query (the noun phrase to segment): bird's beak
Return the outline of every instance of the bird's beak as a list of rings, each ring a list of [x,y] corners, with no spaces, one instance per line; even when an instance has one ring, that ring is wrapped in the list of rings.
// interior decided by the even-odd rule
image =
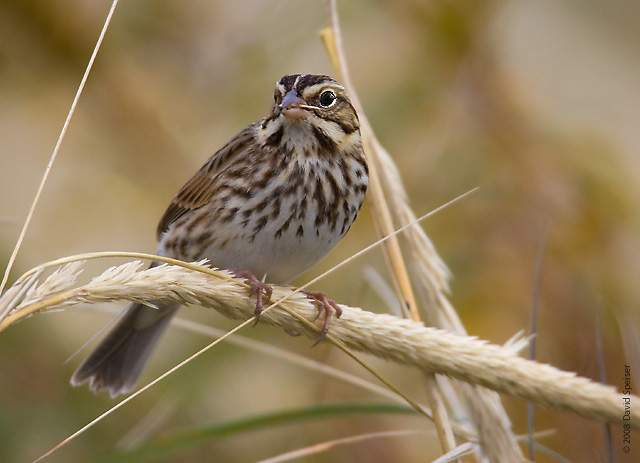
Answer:
[[[299,118],[305,115],[306,110],[300,106],[305,105],[305,101],[301,98],[300,98],[295,90],[289,90],[284,97],[280,105],[281,111],[284,116],[289,119],[294,119]]]

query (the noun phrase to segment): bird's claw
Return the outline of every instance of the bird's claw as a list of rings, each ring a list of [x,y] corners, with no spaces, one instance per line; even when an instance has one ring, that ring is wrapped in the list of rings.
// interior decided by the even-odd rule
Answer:
[[[342,310],[336,302],[326,297],[323,292],[317,292],[305,291],[301,291],[316,305],[318,312],[314,320],[315,321],[324,311],[325,317],[324,322],[317,338],[312,347],[316,345],[324,339],[328,331],[333,313],[338,319],[342,314]]]
[[[254,325],[258,323],[264,304],[269,302],[273,291],[272,287],[256,277],[251,271],[245,270],[234,270],[233,273],[235,277],[244,279],[245,283],[251,287],[251,295],[256,294],[256,304],[254,312],[255,320]]]

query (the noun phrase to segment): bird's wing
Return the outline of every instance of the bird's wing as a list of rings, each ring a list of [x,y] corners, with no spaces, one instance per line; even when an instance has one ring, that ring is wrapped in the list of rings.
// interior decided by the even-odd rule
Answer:
[[[251,124],[228,142],[213,155],[208,160],[180,190],[173,199],[159,223],[157,230],[158,239],[177,220],[186,214],[211,202],[214,197],[219,186],[220,173],[240,159],[245,158],[254,141],[256,124]]]

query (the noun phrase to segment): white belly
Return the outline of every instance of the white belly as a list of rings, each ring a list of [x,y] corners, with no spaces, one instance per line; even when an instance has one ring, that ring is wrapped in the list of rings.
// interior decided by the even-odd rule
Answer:
[[[297,228],[283,233],[279,238],[275,238],[278,227],[266,225],[264,229],[257,233],[253,239],[247,234],[241,233],[234,237],[222,248],[214,243],[205,251],[204,256],[216,267],[239,270],[250,270],[261,280],[266,274],[266,281],[277,283],[287,283],[313,265],[331,250],[342,237],[338,234],[332,233],[326,225],[318,228],[317,233],[312,220],[302,224],[304,231],[303,236],[297,236]]]

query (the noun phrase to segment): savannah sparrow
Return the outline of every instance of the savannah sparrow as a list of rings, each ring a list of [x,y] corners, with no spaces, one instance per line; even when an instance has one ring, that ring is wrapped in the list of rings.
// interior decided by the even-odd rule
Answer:
[[[368,168],[361,141],[358,117],[342,86],[327,75],[287,75],[275,84],[274,104],[268,116],[244,129],[214,154],[178,192],[162,218],[157,229],[158,254],[186,261],[207,259],[218,268],[234,269],[236,276],[246,279],[257,296],[256,315],[260,314],[264,296],[267,301],[272,289],[258,278],[264,278],[273,283],[286,283],[310,267],[333,248],[349,229],[359,212],[367,190]],[[88,381],[93,392],[108,388],[112,396],[131,391],[170,321],[180,306],[175,303],[150,301],[156,308],[138,303],[129,303],[121,320],[74,373],[71,383],[76,386]],[[326,316],[319,340],[326,334],[332,312],[339,316],[339,308],[321,293],[306,292]]]

